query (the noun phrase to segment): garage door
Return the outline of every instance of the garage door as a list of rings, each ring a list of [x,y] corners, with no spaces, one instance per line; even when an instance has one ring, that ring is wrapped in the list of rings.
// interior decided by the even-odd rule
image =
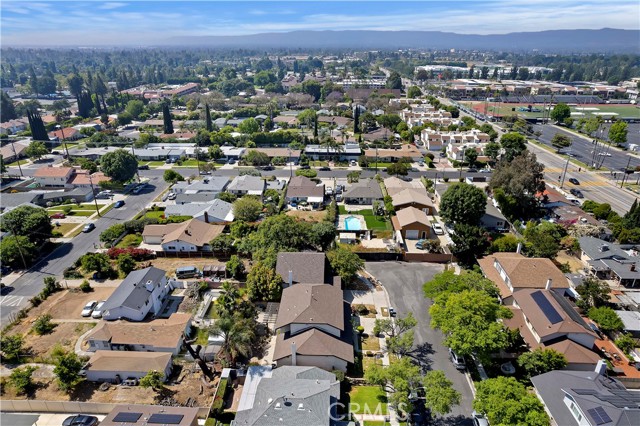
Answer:
[[[417,230],[407,230],[406,233],[406,238],[409,239],[418,239],[419,237],[419,231]]]

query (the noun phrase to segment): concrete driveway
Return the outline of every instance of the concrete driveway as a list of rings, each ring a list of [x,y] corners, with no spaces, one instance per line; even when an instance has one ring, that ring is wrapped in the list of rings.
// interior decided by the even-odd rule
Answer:
[[[443,271],[443,266],[438,264],[423,263],[389,262],[366,262],[365,269],[380,281],[389,294],[390,302],[400,316],[405,316],[408,312],[412,312],[418,321],[415,331],[416,350],[411,356],[431,369],[442,370],[453,383],[456,390],[461,393],[461,404],[453,409],[452,413],[443,420],[443,424],[452,425],[471,425],[471,419],[473,395],[465,375],[456,369],[450,361],[447,348],[442,345],[443,337],[441,332],[431,329],[428,310],[431,305],[431,300],[425,298],[422,291],[422,285],[436,274]]]

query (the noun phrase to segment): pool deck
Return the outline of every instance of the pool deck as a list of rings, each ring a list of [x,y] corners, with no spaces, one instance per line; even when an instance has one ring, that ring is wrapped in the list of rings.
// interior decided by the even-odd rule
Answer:
[[[360,232],[368,230],[365,219],[363,215],[351,214],[345,215],[339,215],[338,219],[338,223],[337,230],[341,231]],[[347,229],[345,226],[345,219],[349,217],[353,217],[359,220],[360,224],[360,229]]]

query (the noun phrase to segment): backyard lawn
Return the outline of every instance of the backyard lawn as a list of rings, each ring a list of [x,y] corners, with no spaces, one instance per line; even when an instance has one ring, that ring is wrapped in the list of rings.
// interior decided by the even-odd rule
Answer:
[[[388,414],[387,399],[386,394],[377,386],[354,386],[349,394],[350,396],[350,404],[353,409],[353,414],[376,413],[385,415]],[[379,405],[381,409],[377,409]]]

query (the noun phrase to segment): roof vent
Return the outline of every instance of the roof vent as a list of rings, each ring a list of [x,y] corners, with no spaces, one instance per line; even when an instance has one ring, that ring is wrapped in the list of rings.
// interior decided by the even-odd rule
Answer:
[[[606,244],[604,244],[600,246],[599,249],[600,252],[605,252],[609,250],[609,246]]]
[[[279,403],[276,403],[275,408],[276,409],[280,409],[282,408],[281,403],[277,402]]]
[[[305,404],[301,403],[299,404],[297,409],[300,410],[304,410],[304,405]]]

